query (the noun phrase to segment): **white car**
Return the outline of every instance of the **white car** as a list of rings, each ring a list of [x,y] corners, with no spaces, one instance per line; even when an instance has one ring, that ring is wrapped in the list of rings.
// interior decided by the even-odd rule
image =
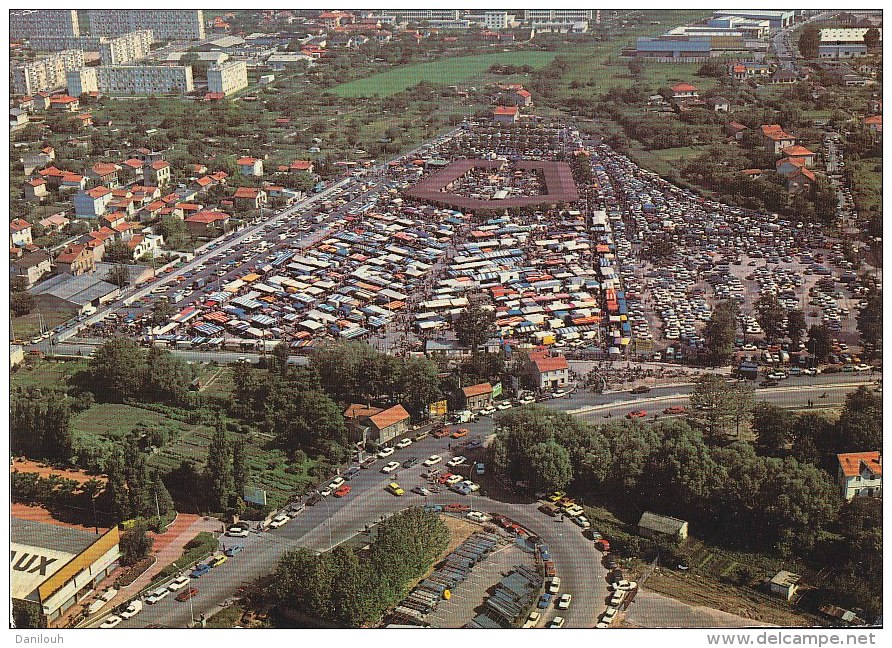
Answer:
[[[433,455],[423,462],[423,466],[432,466],[442,461],[442,457],[438,455]]]
[[[505,402],[501,403],[496,406],[496,410],[501,411],[511,409],[512,406],[510,402]]]
[[[480,486],[476,483],[469,479],[462,481],[462,485],[475,492],[480,490]]]
[[[122,622],[123,619],[119,616],[115,615],[111,615],[104,620],[99,626],[99,628],[106,629],[115,627]]]
[[[479,411],[479,414],[483,416],[490,416],[496,412],[496,408],[492,407],[487,407]]]
[[[189,578],[185,576],[180,576],[167,585],[167,589],[172,592],[175,592],[181,589],[187,585],[191,582]]]
[[[559,616],[555,616],[547,628],[563,628],[565,621],[564,617]]]
[[[465,464],[469,460],[464,456],[456,456],[447,462],[447,466],[452,467],[459,466]]]
[[[541,617],[540,613],[536,611],[531,611],[528,616],[522,627],[523,628],[534,628],[538,623]]]
[[[597,622],[596,628],[609,628],[616,617],[618,610],[614,607],[608,607],[598,623]]]
[[[408,447],[412,444],[412,440],[407,438],[402,440],[395,445],[399,449],[404,449]]]
[[[324,487],[318,491],[321,496],[324,497],[331,495],[332,491],[333,490],[327,487]]]
[[[165,587],[156,589],[152,592],[146,597],[145,602],[149,604],[153,604],[157,603],[167,597],[170,592],[170,590]]]
[[[275,516],[269,524],[269,528],[275,529],[280,527],[287,523],[291,518],[284,514],[280,514]]]
[[[625,598],[626,594],[626,590],[616,590],[609,601],[610,606],[617,607],[622,604],[622,603]]]
[[[564,610],[569,609],[572,599],[572,594],[566,593],[560,596],[558,600],[556,605],[557,609]]]
[[[381,470],[382,473],[388,474],[399,468],[400,465],[399,462],[393,461],[385,465]]]
[[[380,458],[385,458],[393,454],[395,450],[393,447],[386,447],[388,448],[383,448],[376,454]]]
[[[226,535],[230,537],[244,538],[249,536],[249,530],[243,527],[237,526],[232,526],[226,531]]]
[[[560,577],[555,576],[550,578],[549,578],[546,584],[547,592],[551,594],[555,594],[559,591],[561,583]]]
[[[612,591],[630,591],[637,588],[637,582],[633,581],[629,581],[625,579],[623,579],[612,583],[607,587]]]
[[[328,488],[335,490],[339,487],[345,483],[345,481],[343,477],[338,476],[331,481],[328,485]]]
[[[482,523],[489,521],[491,517],[479,511],[472,510],[467,513],[466,516],[470,520]]]
[[[124,619],[128,619],[133,617],[140,612],[143,608],[142,602],[138,600],[135,600],[130,603],[126,609],[120,612],[120,616]]]

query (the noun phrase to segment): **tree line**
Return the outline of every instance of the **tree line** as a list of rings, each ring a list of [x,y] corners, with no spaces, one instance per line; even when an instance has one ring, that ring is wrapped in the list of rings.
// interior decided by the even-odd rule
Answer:
[[[375,538],[368,550],[360,552],[342,546],[318,555],[306,549],[287,552],[277,565],[270,597],[278,607],[294,609],[320,620],[348,627],[361,627],[379,620],[383,613],[397,604],[408,592],[409,585],[423,575],[448,544],[450,531],[437,515],[416,507],[405,510],[381,522],[375,529]]]

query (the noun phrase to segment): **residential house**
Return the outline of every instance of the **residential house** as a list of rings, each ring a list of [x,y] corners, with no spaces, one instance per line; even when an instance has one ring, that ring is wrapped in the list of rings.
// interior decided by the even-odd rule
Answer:
[[[863,125],[868,128],[876,139],[881,140],[882,138],[882,115],[877,114],[867,117],[863,119]]]
[[[158,160],[150,163],[144,170],[146,180],[159,187],[163,187],[170,183],[171,179],[171,168],[169,163],[163,160]]]
[[[144,162],[136,158],[129,158],[121,163],[122,175],[125,175],[128,179],[141,178],[144,174],[143,169],[145,165]]]
[[[79,100],[78,98],[66,95],[54,96],[50,97],[49,106],[50,110],[65,112],[77,112],[79,109]]]
[[[122,212],[114,212],[106,214],[99,217],[98,222],[100,226],[105,226],[111,228],[113,228],[122,223],[127,222],[127,214]]]
[[[368,416],[363,421],[368,427],[366,438],[379,444],[384,444],[407,432],[410,426],[410,415],[402,405],[398,404],[379,412]]]
[[[144,234],[133,235],[127,243],[135,261],[147,255],[155,256],[160,250],[163,243],[163,239],[162,235]]]
[[[25,183],[24,189],[24,199],[27,201],[40,203],[48,194],[47,185],[46,181],[41,178],[34,178]]]
[[[288,168],[288,172],[303,172],[314,173],[314,163],[310,160],[293,160],[291,164]]]
[[[732,136],[735,140],[740,141],[743,137],[744,132],[749,129],[746,126],[735,121],[731,121],[726,126],[726,131],[731,138]]]
[[[662,516],[648,511],[642,514],[638,524],[638,532],[641,536],[656,540],[659,539],[669,539],[681,542],[687,539],[688,533],[688,522],[680,519],[668,516]]]
[[[71,221],[65,217],[64,212],[59,213],[53,214],[39,221],[42,226],[47,230],[52,231],[60,231]]]
[[[808,191],[816,183],[816,175],[810,170],[804,167],[795,171],[787,176],[787,188],[790,193],[798,193]]]
[[[236,207],[251,209],[258,209],[267,203],[267,195],[265,191],[259,188],[249,187],[238,187],[233,195],[233,200]]]
[[[84,176],[72,173],[65,173],[62,177],[61,182],[59,185],[59,191],[63,193],[81,191],[85,189],[88,181],[86,177]]]
[[[798,158],[804,161],[806,167],[811,168],[814,166],[815,158],[815,153],[805,147],[798,145],[788,147],[781,150],[781,154],[782,154],[791,158]]]
[[[503,107],[505,106],[496,106],[492,112],[492,120],[498,123],[516,123],[519,117],[519,108],[515,106]]]
[[[716,96],[704,100],[705,105],[712,110],[716,112],[722,111],[726,112],[730,111],[730,104],[729,100],[721,96]]]
[[[784,132],[780,125],[774,124],[760,126],[760,128],[766,150],[771,153],[778,154],[785,148],[796,145],[796,138],[788,133]]]
[[[114,197],[111,189],[103,186],[98,186],[88,190],[76,193],[73,199],[73,203],[76,215],[80,217],[95,218],[102,215],[106,212],[108,206]]]
[[[486,408],[491,405],[493,397],[493,393],[492,384],[485,382],[463,388],[462,390],[467,409],[474,411]]]
[[[531,93],[527,90],[522,88],[507,96],[510,103],[516,106],[527,107],[532,105],[532,98]]]
[[[72,244],[67,246],[54,260],[55,272],[58,274],[66,273],[75,276],[87,273],[92,273],[95,268],[95,259],[91,250],[85,245]]]
[[[843,498],[848,501],[856,497],[882,497],[882,457],[880,451],[871,451],[869,452],[837,454],[838,470],[837,477]]]
[[[89,179],[95,180],[96,184],[100,185],[104,185],[109,188],[115,188],[119,186],[118,172],[122,169],[118,165],[104,162],[97,162],[91,168],[87,170],[86,174]]]
[[[753,168],[749,169],[743,169],[740,173],[748,177],[753,180],[761,178],[764,172],[762,169]]]
[[[745,81],[747,78],[747,71],[746,67],[742,64],[733,64],[729,66],[730,70],[730,75],[734,81]]]
[[[531,352],[529,357],[533,363],[534,371],[534,379],[537,389],[544,390],[553,390],[560,389],[567,386],[569,382],[569,365],[564,355],[550,356],[547,351]]]
[[[769,591],[774,594],[778,595],[789,602],[793,599],[798,591],[799,587],[800,575],[783,570],[781,570],[770,579],[769,584]]]
[[[54,166],[51,166],[37,171],[38,175],[46,181],[50,188],[59,188],[64,177],[69,174],[69,172],[61,170]]]
[[[13,276],[25,278],[26,288],[29,288],[39,281],[41,277],[51,272],[52,267],[51,258],[47,253],[42,250],[30,252],[11,262],[11,269]]]
[[[241,157],[237,162],[240,174],[246,176],[263,176],[263,160],[250,157]]]
[[[225,230],[231,216],[223,212],[213,211],[204,211],[183,219],[190,234],[197,236],[205,236],[213,232],[217,229]]]
[[[776,161],[776,172],[781,175],[787,177],[801,169],[807,167],[806,162],[803,158],[795,157],[785,157]]]
[[[17,129],[25,127],[29,122],[29,114],[24,110],[17,108],[10,108],[10,129]]]
[[[775,84],[790,84],[795,83],[799,80],[798,76],[794,71],[784,68],[780,68],[772,75],[770,83]]]
[[[696,87],[691,84],[682,82],[674,85],[670,88],[672,99],[690,99],[699,97],[699,93]]]
[[[17,218],[10,222],[10,247],[23,247],[32,243],[32,227],[30,223],[23,219]]]
[[[54,147],[46,147],[37,153],[25,155],[21,159],[25,174],[31,174],[35,169],[43,167],[55,159]]]

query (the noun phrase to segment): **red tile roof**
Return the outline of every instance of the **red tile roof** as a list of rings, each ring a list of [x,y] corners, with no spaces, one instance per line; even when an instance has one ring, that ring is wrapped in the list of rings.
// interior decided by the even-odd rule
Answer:
[[[866,125],[882,125],[882,115],[875,115],[867,117],[862,121]]]
[[[531,97],[531,93],[525,89],[521,89],[516,92],[516,94],[525,98],[530,97]]]
[[[91,168],[92,171],[98,175],[103,176],[111,174],[119,170],[118,166],[114,164],[100,162],[96,162]]]
[[[503,106],[497,106],[493,111],[493,115],[517,115],[519,112],[519,108],[514,106],[507,107]]]
[[[257,159],[250,157],[243,157],[236,161],[239,166],[254,165],[257,161]]]
[[[152,169],[159,170],[170,167],[169,163],[163,160],[159,160],[151,164]]]
[[[291,163],[290,168],[292,170],[309,170],[313,165],[312,161],[308,160],[295,160]]]
[[[781,127],[775,123],[771,125],[763,125],[760,127],[764,135],[775,141],[784,140],[795,140],[795,137],[783,131]]]
[[[533,359],[539,373],[544,373],[554,371],[566,370],[570,368],[567,361],[564,356],[540,356]]]
[[[348,419],[360,418],[366,416],[371,416],[382,412],[382,408],[373,407],[361,404],[351,404],[345,409],[343,416]]]
[[[845,477],[854,477],[859,475],[863,468],[868,468],[874,475],[882,476],[882,470],[881,453],[877,451],[872,452],[852,453],[838,454],[837,456],[839,463]]]
[[[402,405],[398,404],[368,417],[378,430],[382,430],[404,420],[410,418],[410,414],[404,409]]]
[[[31,224],[27,221],[23,219],[17,218],[10,222],[10,232],[18,232],[31,227]]]
[[[97,186],[85,192],[93,199],[97,199],[111,193],[111,190],[104,186]]]
[[[691,84],[682,82],[675,85],[670,88],[674,92],[693,92],[697,90],[697,88]]]
[[[796,145],[794,146],[787,147],[781,150],[782,153],[788,156],[795,157],[808,156],[812,156],[816,154],[803,146]]]
[[[259,194],[261,190],[257,188],[251,187],[239,187],[233,195],[234,198],[238,198],[255,199]]]
[[[185,218],[185,222],[200,223],[209,224],[214,222],[227,220],[231,217],[226,213],[213,211],[204,211]]]
[[[472,397],[492,393],[492,385],[489,383],[482,383],[463,388],[464,395],[469,398]]]

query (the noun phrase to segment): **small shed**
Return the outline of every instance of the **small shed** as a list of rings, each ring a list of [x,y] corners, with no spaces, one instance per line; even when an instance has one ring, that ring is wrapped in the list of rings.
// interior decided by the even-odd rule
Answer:
[[[650,512],[645,512],[641,517],[638,524],[638,529],[639,535],[656,540],[668,538],[678,541],[682,541],[686,540],[688,533],[688,522],[677,518],[667,516],[663,516]]]
[[[771,592],[784,598],[788,601],[792,600],[798,591],[799,587],[800,575],[782,570],[769,580],[769,588]]]

